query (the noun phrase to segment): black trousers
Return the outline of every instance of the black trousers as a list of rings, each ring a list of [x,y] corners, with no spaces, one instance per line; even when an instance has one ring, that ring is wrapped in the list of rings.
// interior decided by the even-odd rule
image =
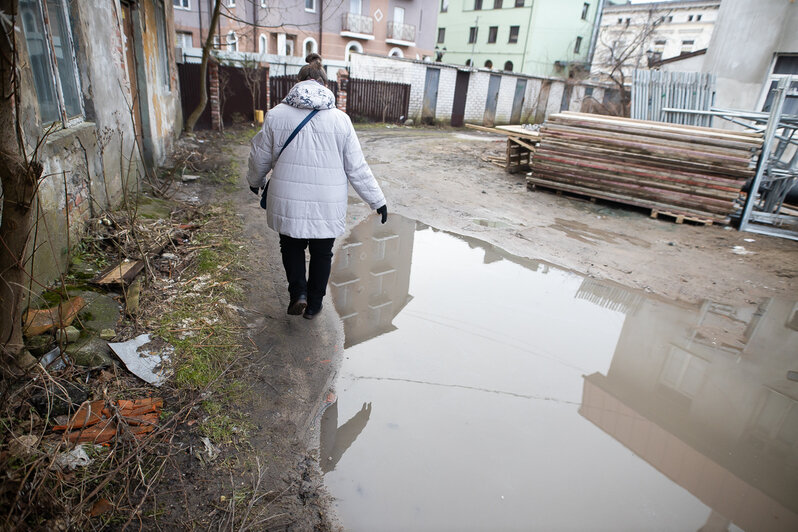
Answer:
[[[291,300],[295,300],[302,295],[307,295],[308,308],[315,311],[321,308],[331,270],[332,250],[335,238],[321,239],[297,239],[280,233],[280,246],[283,264],[286,272]],[[305,248],[310,249],[310,258],[309,271],[306,279],[305,262]]]

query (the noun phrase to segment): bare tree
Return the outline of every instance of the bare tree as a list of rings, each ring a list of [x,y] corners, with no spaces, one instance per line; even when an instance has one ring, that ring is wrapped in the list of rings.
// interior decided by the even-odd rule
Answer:
[[[24,352],[21,316],[26,274],[25,266],[27,245],[33,224],[33,204],[44,167],[36,160],[37,146],[33,149],[33,155],[28,154],[20,117],[20,78],[19,59],[15,28],[18,12],[18,0],[0,0],[0,94],[2,98],[0,105],[0,177],[2,181],[2,219],[0,225],[0,343],[3,370],[9,369],[12,363],[20,363]]]
[[[598,72],[600,76],[616,85],[620,95],[620,105],[623,116],[629,116],[631,98],[629,80],[635,69],[648,67],[651,40],[660,25],[665,19],[667,13],[652,7],[648,11],[645,19],[637,20],[633,23],[629,20],[619,29],[613,28],[602,31],[599,41],[601,45],[597,51],[593,72]]]
[[[197,122],[204,110],[208,102],[207,87],[207,67],[213,45],[214,32],[217,27],[220,15],[222,4],[222,0],[214,0],[214,7],[207,37],[203,45],[200,72],[200,101],[196,107],[185,122],[184,131],[188,133],[192,132]]]
[[[251,97],[253,121],[260,101],[261,87],[263,80],[262,72],[263,68],[259,62],[251,59],[247,59],[240,62],[240,68]]]
[[[231,94],[230,81],[231,76],[230,71],[223,68],[219,64],[218,73],[219,95],[219,112],[220,116],[219,123],[219,131],[224,131],[224,108],[228,98]]]

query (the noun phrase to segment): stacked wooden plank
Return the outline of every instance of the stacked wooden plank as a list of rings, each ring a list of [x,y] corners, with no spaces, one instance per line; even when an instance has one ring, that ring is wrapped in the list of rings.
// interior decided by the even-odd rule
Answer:
[[[504,135],[508,136],[505,157],[497,157],[487,156],[482,160],[493,163],[511,173],[528,170],[532,156],[540,139],[540,135],[537,131],[526,128],[520,125],[508,125],[492,127],[488,127],[466,124],[467,128]]]
[[[658,213],[671,215],[679,221],[685,219],[709,223],[715,222],[728,223],[743,184],[754,172],[753,162],[762,143],[761,134],[576,113],[567,112],[550,116],[541,129],[540,143],[535,151],[527,181],[530,187],[539,186],[652,209],[652,217]]]

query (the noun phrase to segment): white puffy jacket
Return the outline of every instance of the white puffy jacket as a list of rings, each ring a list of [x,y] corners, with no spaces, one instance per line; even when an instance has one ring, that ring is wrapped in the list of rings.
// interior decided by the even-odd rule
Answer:
[[[296,83],[283,101],[267,113],[262,129],[252,140],[249,161],[248,183],[253,187],[265,187],[267,173],[272,169],[267,198],[267,224],[275,231],[296,238],[332,238],[344,235],[347,204],[347,182],[351,183],[354,189],[373,210],[385,205],[385,197],[365,160],[352,123],[345,113],[335,108],[334,96],[330,90],[313,80]],[[321,109],[303,128],[275,161],[283,145],[297,125],[307,116],[311,109]]]

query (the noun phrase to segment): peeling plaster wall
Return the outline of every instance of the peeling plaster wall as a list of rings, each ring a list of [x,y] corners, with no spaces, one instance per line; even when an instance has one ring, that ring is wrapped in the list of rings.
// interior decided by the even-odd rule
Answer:
[[[77,243],[84,232],[87,219],[121,203],[124,189],[137,191],[143,166],[135,141],[135,131],[129,108],[132,101],[125,46],[134,44],[124,41],[123,14],[119,0],[83,0],[68,2],[72,34],[84,111],[82,117],[72,121],[65,127],[59,122],[54,125],[42,124],[23,32],[20,27],[19,51],[21,67],[21,120],[29,157],[44,134],[48,133],[36,156],[45,166],[34,215],[38,223],[29,241],[26,263],[35,279],[34,292],[61,274],[68,266],[69,248]],[[176,70],[173,54],[173,34],[169,7],[166,20],[171,89],[154,89],[151,105],[153,156],[158,163],[164,159],[182,126]],[[157,75],[157,58],[154,51],[146,62],[154,67],[147,69],[148,75]],[[153,13],[153,0],[143,0],[138,6],[146,12]],[[143,33],[156,44],[154,14],[150,32]],[[158,84],[145,81],[145,86]]]
[[[145,153],[151,163],[161,164],[171,150],[174,142],[182,129],[183,117],[180,103],[179,86],[174,54],[175,47],[174,12],[168,5],[165,10],[158,0],[150,0],[141,3],[139,19],[141,26],[145,76],[147,81],[146,88],[147,103],[146,108],[142,107],[142,113],[148,112],[150,145],[151,153]],[[167,60],[167,71],[165,79],[159,67],[162,51],[159,43],[156,10],[164,9],[165,26],[166,32],[165,36]]]

